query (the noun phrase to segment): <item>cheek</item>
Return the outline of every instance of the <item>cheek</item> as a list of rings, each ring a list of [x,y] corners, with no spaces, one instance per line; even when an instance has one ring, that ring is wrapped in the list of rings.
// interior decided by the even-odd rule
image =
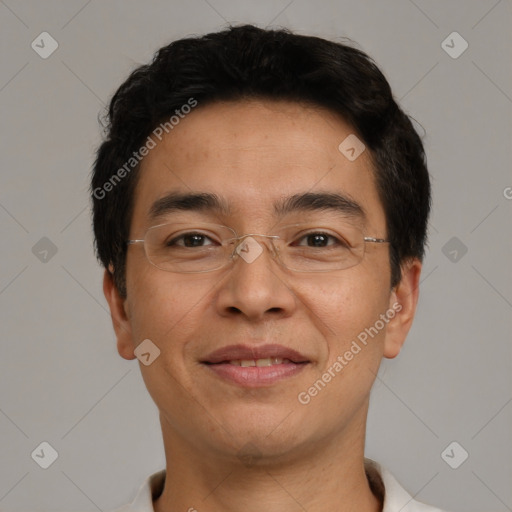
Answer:
[[[140,365],[141,372],[147,388],[153,399],[161,408],[171,403],[173,410],[179,412],[183,405],[180,398],[185,390],[193,394],[193,384],[184,364],[188,340],[193,340],[200,319],[196,314],[202,306],[201,298],[206,296],[209,287],[192,280],[156,269],[149,268],[133,273],[129,290],[130,308],[133,313],[130,320],[134,347],[146,339],[151,340],[160,350],[159,356],[148,366]]]
[[[352,350],[353,355],[347,354],[351,361],[358,359],[358,364],[351,363],[351,366],[357,366],[367,360],[373,368],[382,355],[382,341],[385,329],[379,329],[377,335],[372,327],[380,320],[380,315],[386,312],[389,299],[386,283],[387,275],[370,275],[360,267],[359,270],[345,271],[343,276],[332,275],[326,278],[301,282],[300,287],[296,287],[298,298],[306,305],[304,309],[325,339],[325,348],[322,359],[319,363],[319,371],[323,371],[330,366],[341,356]],[[367,334],[370,328],[371,335]],[[382,327],[379,322],[378,327]]]
[[[148,338],[155,342],[161,349],[178,348],[180,339],[188,339],[200,319],[194,318],[204,307],[204,301],[208,299],[210,288],[205,281],[198,278],[192,279],[188,276],[166,272],[147,266],[142,269],[132,273],[131,282],[127,283],[132,314],[131,323],[135,341]]]
[[[327,282],[316,287],[316,293],[303,287],[301,293],[309,299],[308,308],[312,310],[318,328],[322,330],[325,341],[324,357],[318,363],[315,376],[303,391],[302,397],[312,401],[311,417],[315,417],[317,410],[327,423],[339,421],[340,415],[350,416],[364,406],[378,370],[383,354],[383,340],[385,329],[371,330],[387,310],[389,297],[384,283],[385,275],[381,283],[378,277],[366,277],[365,273],[358,271],[348,272],[343,277],[335,278],[331,277]]]
[[[157,341],[165,330],[171,328],[180,312],[180,298],[182,294],[172,282],[171,275],[166,273],[147,264],[132,265],[131,271],[127,273],[127,286],[129,307],[131,314],[130,321],[134,339],[136,343],[140,340],[147,338]]]
[[[294,287],[300,300],[311,309],[330,327],[340,335],[354,328],[364,328],[369,321],[375,322],[380,313],[384,312],[387,306],[389,297],[386,276],[373,276],[361,267],[359,271],[346,270],[342,276],[333,274],[314,279],[303,279],[301,283],[297,283]]]

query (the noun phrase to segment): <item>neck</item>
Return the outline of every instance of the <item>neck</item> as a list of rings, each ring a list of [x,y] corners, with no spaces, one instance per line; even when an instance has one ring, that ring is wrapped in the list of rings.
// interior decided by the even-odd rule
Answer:
[[[364,424],[350,432],[345,432],[337,438],[315,443],[315,447],[308,452],[303,448],[299,448],[296,453],[273,460],[267,456],[256,459],[218,456],[219,454],[200,452],[170,430],[169,425],[162,421],[167,464],[164,491],[153,503],[155,512],[195,511],[202,512],[261,512],[297,512],[301,511],[316,512],[331,510],[339,512],[381,512],[383,503],[372,492],[365,472],[364,461]]]

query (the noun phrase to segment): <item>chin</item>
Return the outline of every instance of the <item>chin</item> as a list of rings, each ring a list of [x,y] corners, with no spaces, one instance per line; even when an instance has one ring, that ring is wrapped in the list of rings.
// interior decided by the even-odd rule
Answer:
[[[302,445],[307,442],[307,433],[302,422],[292,425],[286,420],[291,411],[284,412],[281,410],[279,414],[271,413],[264,415],[258,413],[249,416],[234,418],[230,422],[225,417],[221,424],[225,427],[219,431],[222,435],[223,439],[217,439],[215,450],[220,450],[235,457],[244,463],[255,465],[275,462],[288,457],[296,451],[300,452]],[[210,436],[210,442],[215,443],[215,438]]]

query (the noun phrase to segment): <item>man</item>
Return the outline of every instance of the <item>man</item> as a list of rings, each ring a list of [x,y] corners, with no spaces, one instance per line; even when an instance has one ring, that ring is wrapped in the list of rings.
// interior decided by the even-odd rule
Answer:
[[[152,63],[136,69],[118,90],[110,103],[108,134],[98,151],[91,183],[97,256],[105,267],[104,292],[111,311],[119,355],[126,359],[139,358],[146,387],[159,409],[167,468],[147,478],[130,508],[119,510],[224,512],[343,511],[425,512],[439,510],[415,501],[384,468],[364,457],[365,428],[370,394],[382,358],[397,357],[415,315],[430,204],[430,185],[422,143],[407,117],[394,101],[387,81],[369,57],[350,46],[279,30],[264,30],[248,25],[174,42],[158,51]]]

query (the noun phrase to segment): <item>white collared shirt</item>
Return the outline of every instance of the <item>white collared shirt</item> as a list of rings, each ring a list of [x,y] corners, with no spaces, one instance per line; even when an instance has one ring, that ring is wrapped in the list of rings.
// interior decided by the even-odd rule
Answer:
[[[430,506],[414,500],[410,494],[404,489],[387,469],[370,459],[365,458],[365,467],[368,475],[372,477],[372,480],[377,481],[382,485],[384,493],[384,500],[382,512],[445,512],[438,508]],[[136,496],[133,502],[111,512],[154,512],[153,504],[153,500],[161,494],[164,486],[166,470],[164,469],[149,476],[140,487]],[[382,493],[382,490],[376,491]]]

